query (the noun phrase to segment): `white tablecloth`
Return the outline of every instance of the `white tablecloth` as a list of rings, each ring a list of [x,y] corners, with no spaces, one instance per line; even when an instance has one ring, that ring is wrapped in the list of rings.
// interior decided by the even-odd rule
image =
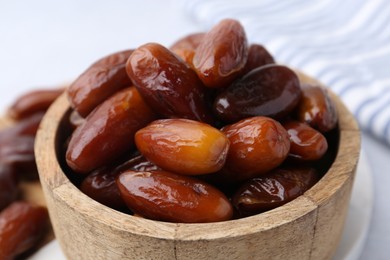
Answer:
[[[182,10],[178,5],[178,0],[164,1],[157,0],[129,1],[76,0],[58,1],[42,0],[26,1],[0,1],[0,112],[4,110],[17,96],[30,89],[55,86],[72,80],[94,61],[102,56],[121,49],[134,48],[141,44],[154,41],[167,45],[171,44],[174,40],[189,33],[207,29],[184,14]],[[374,182],[375,201],[372,221],[366,243],[362,253],[361,259],[389,259],[390,231],[390,204],[387,200],[390,196],[390,147],[375,139],[370,135],[363,133],[363,146],[368,157]]]

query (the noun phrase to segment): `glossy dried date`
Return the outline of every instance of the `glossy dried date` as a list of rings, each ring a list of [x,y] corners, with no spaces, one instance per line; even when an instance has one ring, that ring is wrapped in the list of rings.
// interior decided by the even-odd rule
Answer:
[[[157,112],[167,117],[176,117],[192,119],[207,122],[212,122],[210,109],[206,103],[205,92],[206,90],[196,75],[187,64],[163,46],[155,43],[148,43],[136,49],[130,57],[126,67],[129,76],[145,100],[145,102],[149,105]]]
[[[66,154],[66,159],[69,166],[75,171],[81,173],[87,173],[102,166],[107,165],[121,157],[127,151],[131,150],[134,145],[134,135],[136,131],[145,126],[150,122],[155,119],[155,114],[145,103],[135,87],[130,87],[119,92],[108,99],[98,107],[87,117],[85,122],[81,125],[73,132]]]
[[[295,160],[302,161],[311,161],[320,159],[327,151],[328,145],[326,138],[319,132],[308,125],[297,121],[289,121],[284,123],[283,122],[283,126],[288,132],[291,144],[290,146],[289,157]]]
[[[257,214],[280,206],[296,198],[301,195],[316,183],[319,179],[319,175],[313,168],[305,167],[290,167],[288,168],[278,168],[265,175],[250,180],[243,184],[232,197],[232,203],[234,207],[238,212],[241,217]]]
[[[288,154],[290,147],[290,143],[287,132],[279,122],[267,117],[252,117],[227,126],[222,129],[222,132],[226,134],[230,141],[230,146],[225,165],[220,174],[225,180],[230,182],[246,180],[263,174],[277,167],[284,161]]]
[[[133,50],[126,50],[111,54],[99,60],[93,64],[70,85],[67,91],[71,107],[77,111],[82,117],[86,117],[91,111],[101,103],[119,90],[133,85],[127,75],[125,67],[126,62]]]
[[[297,117],[299,121],[308,123],[309,125],[323,133],[327,132],[335,128],[337,124],[338,118],[336,107],[329,95],[326,89],[318,85],[302,84],[302,97],[297,108]]]
[[[26,118],[36,113],[41,112],[45,112],[56,99],[65,91],[62,87],[61,89],[41,90],[35,90],[27,93],[21,96],[17,99],[14,102],[10,107],[8,111],[8,115],[12,118],[16,120],[20,120],[21,119]]]
[[[0,163],[0,211],[6,207],[12,202],[17,199],[18,191],[18,186],[17,177],[13,168],[10,164]]]
[[[192,223],[213,222],[229,220],[232,216],[232,207],[229,201],[223,193],[208,184],[192,178],[164,171],[139,172],[133,171],[126,171],[119,175],[117,182],[123,198],[130,209],[137,214],[150,219],[163,221],[183,223]]]
[[[246,35],[243,27],[238,21],[230,19],[225,19],[212,28],[205,36],[197,48],[193,60],[193,65],[198,76],[207,87],[223,87],[228,85],[238,76],[239,76],[247,61],[248,55],[248,47]]]
[[[34,205],[30,203],[18,201],[13,203],[0,213],[0,259],[5,260],[11,260],[35,246],[42,237],[49,222],[48,214],[46,208]]]
[[[31,136],[16,136],[16,137],[0,140],[0,162],[5,163],[10,165],[19,171],[23,173],[24,176],[27,172],[36,173],[35,156],[34,151],[34,147],[35,137]]]
[[[25,118],[21,119],[11,126],[0,131],[0,146],[3,139],[4,140],[5,140],[19,136],[35,136],[41,121],[44,115],[45,114],[40,112]]]
[[[153,163],[165,170],[188,175],[195,175],[211,173],[219,170],[224,165],[229,147],[229,140],[221,131],[207,124],[196,121],[185,119],[164,119],[157,120],[137,132],[135,136],[135,140],[138,150]]]
[[[271,54],[267,51],[267,49],[263,46],[259,44],[252,44],[249,46],[248,57],[248,58],[242,73],[244,75],[248,73],[252,70],[262,66],[275,63],[275,61]]]
[[[266,116],[279,119],[289,114],[297,105],[301,96],[301,92],[299,80],[297,76],[292,70],[284,66],[271,64],[255,69],[240,79],[236,81],[230,86],[216,97],[214,104],[214,110],[220,119],[230,122],[235,122],[241,119],[253,116]]]
[[[173,52],[183,59],[186,63],[192,66],[192,62],[194,54],[196,49],[203,39],[205,35],[205,33],[194,33],[186,36],[180,39],[173,44],[170,48]]]

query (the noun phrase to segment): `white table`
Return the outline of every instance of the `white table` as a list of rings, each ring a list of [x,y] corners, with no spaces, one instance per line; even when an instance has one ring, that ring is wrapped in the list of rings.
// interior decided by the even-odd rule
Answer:
[[[0,0],[0,95],[1,99],[0,112],[4,110],[17,96],[30,89],[54,86],[70,81],[76,77],[93,62],[104,55],[123,49],[134,48],[144,43],[155,41],[169,46],[174,40],[191,32],[205,30],[183,14],[176,1],[145,0],[141,1],[114,1],[90,0],[79,1],[75,0],[59,1],[42,0],[28,1],[10,1]],[[370,163],[374,182],[375,200],[373,215],[367,241],[360,259],[388,259],[390,240],[390,205],[388,201],[390,196],[390,148],[375,140],[367,134],[363,134],[363,145]]]

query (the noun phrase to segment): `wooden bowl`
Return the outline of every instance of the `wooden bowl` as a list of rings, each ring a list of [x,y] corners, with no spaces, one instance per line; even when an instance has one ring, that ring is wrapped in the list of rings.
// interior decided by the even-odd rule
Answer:
[[[64,117],[69,111],[69,105],[65,96],[60,97],[47,113],[38,132],[36,144],[36,157],[42,185],[55,234],[67,258],[72,259],[196,259],[324,259],[330,259],[338,246],[348,208],[352,186],[360,149],[360,137],[358,127],[352,115],[335,95],[331,95],[339,112],[339,144],[337,157],[331,167],[318,183],[304,194],[291,202],[268,212],[241,219],[207,224],[181,224],[160,222],[127,215],[102,205],[85,195],[71,183],[60,167],[57,151]],[[314,80],[300,73],[301,80],[308,82]]]

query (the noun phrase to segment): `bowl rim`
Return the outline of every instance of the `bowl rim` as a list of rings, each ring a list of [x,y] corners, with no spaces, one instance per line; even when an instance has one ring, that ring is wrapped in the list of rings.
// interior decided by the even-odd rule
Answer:
[[[48,186],[53,196],[64,203],[76,213],[105,225],[109,225],[113,228],[141,236],[171,240],[179,239],[183,241],[200,240],[210,240],[231,237],[238,237],[272,229],[287,223],[295,221],[308,214],[317,214],[318,208],[329,200],[354,174],[358,160],[360,148],[360,134],[358,126],[353,116],[338,97],[330,91],[331,97],[336,105],[339,117],[339,128],[340,132],[338,154],[330,169],[314,186],[301,196],[284,205],[264,213],[244,218],[220,222],[187,224],[188,223],[171,223],[152,220],[137,217],[120,212],[105,206],[90,198],[79,190],[65,175],[57,161],[56,146],[56,137],[59,125],[63,118],[70,108],[66,93],[62,94],[54,103],[47,112],[37,133],[35,148],[36,159],[41,182]],[[318,81],[298,71],[296,72],[302,82],[313,83],[323,85]]]

